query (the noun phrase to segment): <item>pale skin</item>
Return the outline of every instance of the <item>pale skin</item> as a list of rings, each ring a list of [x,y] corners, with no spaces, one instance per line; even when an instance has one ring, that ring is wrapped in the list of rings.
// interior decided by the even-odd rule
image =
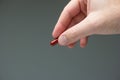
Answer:
[[[76,42],[80,40],[80,45],[83,49],[87,44],[88,40],[88,36],[95,35],[107,35],[120,34],[120,0],[71,0],[63,10],[59,18],[57,23],[56,24],[52,34],[54,38],[59,37],[58,39],[59,45],[64,46],[68,46],[69,48],[73,48],[76,43]]]

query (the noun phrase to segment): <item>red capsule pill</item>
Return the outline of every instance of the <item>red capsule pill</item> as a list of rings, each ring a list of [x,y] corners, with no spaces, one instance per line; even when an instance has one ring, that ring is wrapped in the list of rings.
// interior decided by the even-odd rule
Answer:
[[[50,42],[51,47],[52,46],[55,46],[58,42],[58,38],[55,39]]]

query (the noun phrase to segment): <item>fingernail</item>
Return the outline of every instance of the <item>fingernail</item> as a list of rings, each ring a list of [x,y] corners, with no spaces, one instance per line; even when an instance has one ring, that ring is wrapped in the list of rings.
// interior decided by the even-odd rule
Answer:
[[[62,35],[59,39],[59,44],[63,46],[67,45],[67,40],[66,36]]]

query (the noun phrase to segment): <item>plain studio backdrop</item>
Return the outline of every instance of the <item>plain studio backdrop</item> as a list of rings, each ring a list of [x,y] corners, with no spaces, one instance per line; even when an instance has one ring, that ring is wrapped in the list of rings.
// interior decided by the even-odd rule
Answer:
[[[120,80],[120,35],[108,36],[92,36],[89,38],[89,42],[87,47],[85,49],[81,49],[77,43],[76,48],[70,49],[63,47],[58,46],[52,47],[48,44],[52,38],[51,34],[55,24],[56,23],[61,11],[64,7],[69,1],[70,0],[0,0],[0,80]]]

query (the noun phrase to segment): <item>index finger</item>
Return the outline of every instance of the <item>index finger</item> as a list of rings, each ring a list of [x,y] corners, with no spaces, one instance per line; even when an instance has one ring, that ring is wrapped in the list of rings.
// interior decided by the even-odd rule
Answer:
[[[54,29],[52,34],[55,39],[57,37],[66,30],[70,23],[73,17],[75,17],[79,12],[80,14],[80,4],[78,0],[71,0],[63,10],[56,25]]]

